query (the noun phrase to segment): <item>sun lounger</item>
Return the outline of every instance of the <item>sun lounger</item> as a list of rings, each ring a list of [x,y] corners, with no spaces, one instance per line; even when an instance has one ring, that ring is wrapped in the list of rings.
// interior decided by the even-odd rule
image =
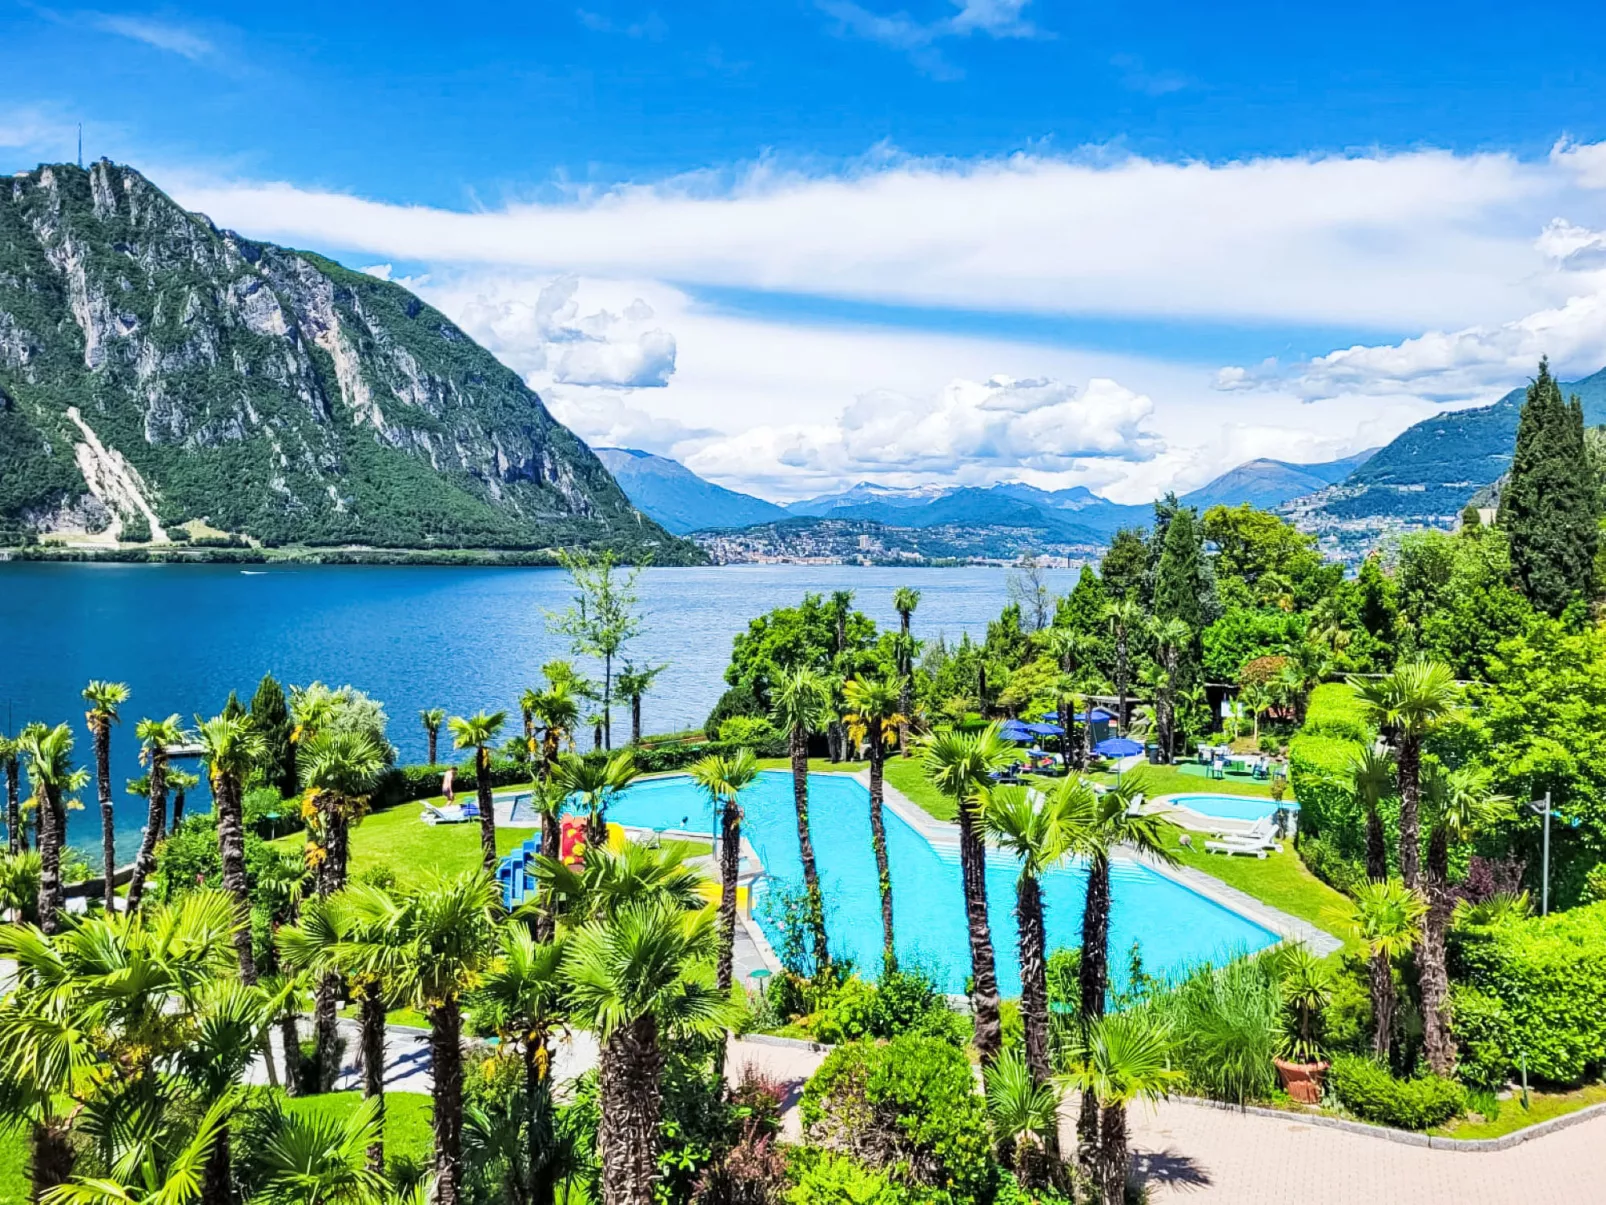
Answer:
[[[477,803],[470,802],[464,804],[439,806],[428,804],[423,805],[421,818],[426,824],[435,825],[464,823],[481,818]]]
[[[1204,847],[1207,852],[1229,855],[1238,854],[1250,855],[1263,860],[1272,852],[1281,852],[1281,845],[1272,839],[1260,840],[1227,837],[1221,839],[1206,841]]]

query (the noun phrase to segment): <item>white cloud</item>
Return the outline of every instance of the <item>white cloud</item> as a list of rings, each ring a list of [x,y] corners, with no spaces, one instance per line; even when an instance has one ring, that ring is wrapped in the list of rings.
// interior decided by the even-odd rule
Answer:
[[[381,263],[359,268],[360,271],[377,279],[388,282],[392,279],[393,265],[389,263]]]
[[[952,0],[959,11],[949,16],[922,22],[902,10],[889,14],[876,13],[853,0],[814,0],[818,9],[835,19],[837,33],[859,37],[905,51],[915,67],[939,79],[960,79],[964,73],[947,61],[936,48],[940,40],[983,33],[994,38],[1030,38],[1039,36],[1039,30],[1020,15],[1030,0]]]
[[[97,14],[91,19],[94,26],[104,31],[135,40],[155,48],[176,54],[193,61],[200,61],[213,56],[217,50],[212,41],[193,30],[180,25],[152,18],[117,14]]]
[[[1559,304],[1568,294],[1534,248],[1535,233],[1571,207],[1598,209],[1599,197],[1578,192],[1576,160],[1529,163],[1504,154],[1411,153],[1253,160],[1218,164],[1035,155],[956,162],[881,157],[833,175],[806,175],[763,163],[731,179],[708,174],[581,194],[559,204],[522,204],[471,213],[390,204],[273,183],[179,180],[175,190],[185,204],[259,236],[338,247],[373,256],[815,294],[865,301],[988,310],[1358,324],[1386,328],[1453,328]]]

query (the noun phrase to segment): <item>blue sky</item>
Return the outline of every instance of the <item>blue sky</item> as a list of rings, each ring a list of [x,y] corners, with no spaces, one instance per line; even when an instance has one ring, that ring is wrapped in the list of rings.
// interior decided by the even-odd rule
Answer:
[[[1603,43],[1606,6],[1457,4],[1050,5],[1041,0],[931,0],[899,6],[836,0],[691,4],[368,5],[61,8],[0,2],[0,167],[69,157],[80,120],[87,153],[129,161],[221,222],[403,278],[531,378],[559,415],[594,442],[631,442],[676,455],[719,480],[783,498],[867,476],[886,481],[1031,479],[1045,485],[1088,484],[1131,499],[1169,483],[1192,484],[1252,453],[1318,460],[1379,441],[1442,405],[1482,401],[1510,386],[1541,349],[1580,373],[1606,362],[1599,268],[1606,224],[1602,57],[1570,51]],[[1000,412],[1037,431],[1032,448],[994,437]]]

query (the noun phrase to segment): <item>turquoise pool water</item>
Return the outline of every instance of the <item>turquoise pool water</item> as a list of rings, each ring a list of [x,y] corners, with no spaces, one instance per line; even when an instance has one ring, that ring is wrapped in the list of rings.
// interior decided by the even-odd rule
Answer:
[[[1124,977],[1129,947],[1139,940],[1148,972],[1177,971],[1208,958],[1263,948],[1277,939],[1269,930],[1144,867],[1123,859],[1113,866],[1112,965],[1118,982]],[[827,926],[834,953],[851,958],[861,972],[872,978],[880,966],[880,909],[869,826],[867,788],[847,777],[813,774],[810,779],[811,829],[828,909]],[[885,814],[900,959],[925,966],[948,992],[963,992],[970,967],[956,850],[935,848],[889,808]],[[800,884],[801,870],[789,772],[769,771],[743,792],[744,832],[772,878]],[[678,828],[712,834],[713,816],[706,798],[689,778],[677,776],[640,782],[610,804],[609,819],[630,827]],[[987,885],[1001,991],[1010,996],[1020,993],[1014,908],[1015,862],[989,850]],[[1070,865],[1045,877],[1043,888],[1050,947],[1078,943],[1086,874]],[[774,942],[761,905],[754,912]]]
[[[1296,802],[1289,800],[1279,802],[1266,798],[1249,797],[1218,794],[1190,794],[1171,797],[1170,802],[1205,816],[1226,819],[1253,821],[1272,816],[1281,809],[1297,812],[1299,808]]]

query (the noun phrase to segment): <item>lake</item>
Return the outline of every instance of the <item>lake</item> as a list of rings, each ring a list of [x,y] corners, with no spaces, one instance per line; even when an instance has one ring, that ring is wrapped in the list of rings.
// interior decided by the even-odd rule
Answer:
[[[572,588],[562,570],[512,568],[62,564],[0,563],[0,718],[9,733],[30,720],[73,723],[79,765],[93,763],[79,693],[91,677],[126,682],[133,693],[113,738],[113,776],[121,855],[132,855],[145,816],[144,804],[124,794],[123,782],[141,774],[132,727],[141,716],[216,714],[233,688],[247,704],[260,676],[270,672],[283,684],[352,684],[384,702],[391,719],[390,736],[404,762],[424,760],[426,742],[416,714],[429,705],[457,714],[506,708],[516,719],[518,695],[538,681],[541,664],[571,654],[564,639],[547,631],[547,612],[567,606]],[[922,591],[914,627],[919,638],[981,636],[1007,600],[1006,571],[1000,568],[926,569],[791,565],[647,569],[637,581],[646,628],[626,652],[638,664],[668,664],[642,705],[645,731],[670,731],[700,725],[722,692],[732,639],[755,616],[813,592],[852,589],[856,606],[884,626],[896,624],[891,592],[902,584]],[[85,810],[70,814],[70,839],[84,849],[98,849],[99,822],[93,784],[82,793]],[[1048,574],[1053,590],[1068,591],[1075,576],[1062,570]],[[628,710],[615,712],[615,735],[628,739]]]

